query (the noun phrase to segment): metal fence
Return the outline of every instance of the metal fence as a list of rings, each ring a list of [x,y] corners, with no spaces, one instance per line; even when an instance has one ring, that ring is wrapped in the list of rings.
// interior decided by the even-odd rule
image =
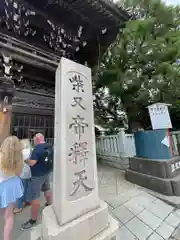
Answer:
[[[45,135],[47,137],[48,141],[54,137],[54,117],[52,116],[44,116],[32,114],[27,114],[13,113],[12,117],[12,121],[11,132],[16,135],[20,138],[26,138],[30,139],[33,138],[34,134],[37,133],[41,133]]]

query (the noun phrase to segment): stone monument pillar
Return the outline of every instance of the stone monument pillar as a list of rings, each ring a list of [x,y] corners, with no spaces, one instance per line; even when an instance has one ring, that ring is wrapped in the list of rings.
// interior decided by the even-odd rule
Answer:
[[[116,232],[118,228],[118,223],[108,213],[108,209],[105,202],[100,201],[98,194],[96,155],[94,125],[92,85],[91,80],[91,71],[89,68],[64,58],[62,58],[56,73],[56,89],[55,112],[55,140],[54,147],[55,151],[54,158],[53,200],[52,206],[45,208],[43,212],[42,229],[42,239],[47,240],[97,240],[116,240]]]

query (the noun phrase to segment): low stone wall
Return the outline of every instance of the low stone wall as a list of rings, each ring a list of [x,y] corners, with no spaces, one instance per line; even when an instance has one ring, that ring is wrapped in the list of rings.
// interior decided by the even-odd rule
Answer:
[[[126,179],[131,182],[150,189],[160,193],[165,194],[171,196],[180,196],[180,157],[176,157],[170,160],[154,160],[144,159],[135,157],[130,159],[129,169],[126,170]]]
[[[134,158],[130,158],[129,164],[130,170],[131,170],[145,174],[152,175],[161,178],[172,178],[178,176],[180,173],[180,157],[174,157],[173,159],[169,160],[151,160],[135,157]]]
[[[174,196],[173,195],[177,196],[176,192],[175,194],[172,187],[171,180],[169,179],[160,178],[150,175],[144,174],[130,170],[128,170],[130,169],[126,170],[126,175],[125,175],[127,180],[131,182],[141,186],[152,190],[156,192],[170,196]]]
[[[125,157],[117,156],[101,155],[97,154],[97,160],[105,164],[118,168],[122,170],[125,170],[129,168],[129,158]]]

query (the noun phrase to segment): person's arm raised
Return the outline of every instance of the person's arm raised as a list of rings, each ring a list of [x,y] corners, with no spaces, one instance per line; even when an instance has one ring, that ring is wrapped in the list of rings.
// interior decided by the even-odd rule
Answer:
[[[32,167],[33,166],[37,163],[38,159],[38,155],[36,147],[32,152],[32,153],[29,160],[26,160],[26,163],[30,166]]]

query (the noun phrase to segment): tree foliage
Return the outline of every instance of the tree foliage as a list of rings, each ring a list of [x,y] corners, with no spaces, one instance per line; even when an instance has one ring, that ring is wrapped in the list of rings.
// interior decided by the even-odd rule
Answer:
[[[105,104],[111,112],[105,116],[113,117],[110,122],[116,121],[116,126],[120,120],[122,124],[122,110],[126,113],[128,119],[129,127],[133,129],[140,126],[146,128],[150,127],[146,106],[155,102],[163,102],[172,103],[174,109],[179,110],[180,84],[180,22],[180,6],[168,7],[163,2],[156,0],[125,0],[124,5],[131,15],[131,20],[127,23],[125,28],[120,30],[116,40],[109,48],[105,54],[102,60],[96,85],[95,94],[96,97],[95,102],[96,110],[99,102],[101,102],[101,109],[103,109],[103,99],[101,95],[105,88],[108,89],[109,104]]]

